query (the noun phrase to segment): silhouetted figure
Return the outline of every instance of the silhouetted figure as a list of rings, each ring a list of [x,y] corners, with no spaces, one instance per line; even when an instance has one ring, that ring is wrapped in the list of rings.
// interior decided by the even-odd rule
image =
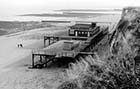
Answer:
[[[24,45],[20,44],[20,47],[23,48],[23,46]]]
[[[18,43],[18,47],[19,49],[19,45]]]
[[[19,47],[23,48],[23,45],[22,44],[18,44],[18,48],[21,48]]]

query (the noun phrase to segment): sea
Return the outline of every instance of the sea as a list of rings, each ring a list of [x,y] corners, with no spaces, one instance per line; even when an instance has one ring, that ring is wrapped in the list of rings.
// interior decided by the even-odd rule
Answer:
[[[53,17],[49,16],[19,16],[22,14],[19,14],[15,15],[0,15],[0,21],[40,21],[44,20],[55,21],[72,21],[79,20],[83,19],[81,20],[92,18],[94,18],[94,16],[92,17],[81,18],[77,17],[57,17],[51,16]],[[88,13],[103,14],[115,14],[118,15],[116,14],[121,14],[121,11],[69,11],[71,12],[67,11],[66,13],[87,13],[88,15]],[[51,13],[55,14],[59,14],[58,13],[58,12],[51,11],[53,12],[48,12],[47,15],[48,13],[53,14]],[[59,13],[62,13],[64,12],[62,12],[58,11],[60,12]],[[36,13],[39,14],[43,14],[41,13]]]

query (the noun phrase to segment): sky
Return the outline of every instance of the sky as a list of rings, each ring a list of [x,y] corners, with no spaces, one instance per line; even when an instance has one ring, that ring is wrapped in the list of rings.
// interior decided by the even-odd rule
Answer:
[[[21,14],[38,13],[45,13],[49,12],[53,10],[64,9],[87,9],[104,8],[121,8],[127,6],[140,6],[140,0],[0,0],[0,15],[17,15]]]

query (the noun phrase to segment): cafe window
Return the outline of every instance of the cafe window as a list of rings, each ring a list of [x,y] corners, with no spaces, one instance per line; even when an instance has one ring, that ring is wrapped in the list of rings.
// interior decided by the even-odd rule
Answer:
[[[70,32],[70,34],[74,34],[74,29],[71,29]]]

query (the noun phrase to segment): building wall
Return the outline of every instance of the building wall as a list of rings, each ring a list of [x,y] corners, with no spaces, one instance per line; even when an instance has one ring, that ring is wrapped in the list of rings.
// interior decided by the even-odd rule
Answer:
[[[78,36],[87,37],[89,35],[87,34],[91,32],[86,31],[82,31],[74,30],[69,30],[69,36]]]
[[[81,30],[77,30],[71,29],[69,31],[69,36],[74,36],[87,37],[93,36],[93,32],[95,31],[91,31],[85,30],[86,31]]]

